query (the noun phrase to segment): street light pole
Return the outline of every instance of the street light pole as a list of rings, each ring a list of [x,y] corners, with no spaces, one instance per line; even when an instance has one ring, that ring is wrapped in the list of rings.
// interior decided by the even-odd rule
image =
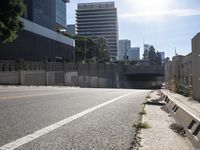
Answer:
[[[85,64],[86,62],[86,37],[85,39]]]

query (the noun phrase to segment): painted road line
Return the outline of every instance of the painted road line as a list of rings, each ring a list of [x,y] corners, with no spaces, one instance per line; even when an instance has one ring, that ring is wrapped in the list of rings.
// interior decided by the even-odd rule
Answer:
[[[36,94],[24,95],[12,96],[8,96],[0,97],[0,101],[1,100],[16,99],[23,98],[33,97],[42,96],[54,95],[61,94],[65,94],[68,92],[62,92],[64,91],[60,92],[55,92],[55,93],[51,91],[50,92],[52,93],[44,93]]]
[[[39,91],[35,92],[31,92],[31,90],[30,92],[34,94],[21,95],[7,96],[5,96],[0,97],[0,100],[6,100],[13,99],[26,98],[31,97],[44,96],[53,95],[64,94],[68,94],[70,92],[74,92],[72,93],[77,92],[79,91],[65,91],[61,90],[57,92],[55,91],[56,92],[52,92],[55,90],[51,91],[48,91],[50,90],[46,91],[42,90],[39,94]],[[30,91],[25,91],[25,92],[29,92]],[[1,96],[1,92],[0,95]]]
[[[17,148],[34,140],[38,138],[63,126],[69,123],[74,120],[84,116],[85,115],[94,111],[109,104],[121,99],[127,96],[132,94],[133,93],[130,93],[123,95],[116,98],[110,100],[101,104],[88,109],[72,116],[60,121],[48,126],[44,128],[34,132],[35,133],[30,134],[16,140],[1,147],[0,146],[0,150],[13,150]]]

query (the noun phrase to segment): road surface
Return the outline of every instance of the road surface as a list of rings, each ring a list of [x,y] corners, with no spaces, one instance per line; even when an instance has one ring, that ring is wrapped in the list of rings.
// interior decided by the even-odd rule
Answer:
[[[104,149],[129,149],[133,141],[134,131],[132,127],[133,123],[138,119],[138,113],[141,108],[141,104],[149,91],[143,90],[115,89],[99,89],[56,87],[7,87],[0,87],[0,150],[9,150],[13,149],[22,150],[32,149],[37,150],[44,150],[48,149],[53,150],[66,150],[71,149],[84,150],[97,149],[95,150]]]

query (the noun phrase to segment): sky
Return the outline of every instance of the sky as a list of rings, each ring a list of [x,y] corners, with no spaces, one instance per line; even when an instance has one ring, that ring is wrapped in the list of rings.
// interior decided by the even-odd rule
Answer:
[[[191,52],[191,40],[200,30],[200,0],[70,0],[70,2],[67,6],[67,24],[75,24],[75,11],[77,8],[77,3],[94,2],[99,2],[114,1],[117,8],[118,14],[119,35],[119,39],[127,39],[131,40],[132,47],[141,47],[141,58],[143,53],[143,43],[148,44],[154,45],[156,51],[165,52],[166,57],[173,57],[175,54],[175,50],[180,55],[186,55]]]

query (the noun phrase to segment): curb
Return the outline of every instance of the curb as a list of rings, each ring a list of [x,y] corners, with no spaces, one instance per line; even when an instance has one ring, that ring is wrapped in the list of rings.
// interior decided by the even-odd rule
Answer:
[[[162,93],[161,98],[166,102],[166,106],[170,113],[177,123],[184,127],[185,131],[186,131],[186,135],[190,141],[196,149],[200,149],[200,118],[199,118],[182,106],[179,105],[181,104],[177,104],[177,103],[172,96],[167,95],[163,90]]]

